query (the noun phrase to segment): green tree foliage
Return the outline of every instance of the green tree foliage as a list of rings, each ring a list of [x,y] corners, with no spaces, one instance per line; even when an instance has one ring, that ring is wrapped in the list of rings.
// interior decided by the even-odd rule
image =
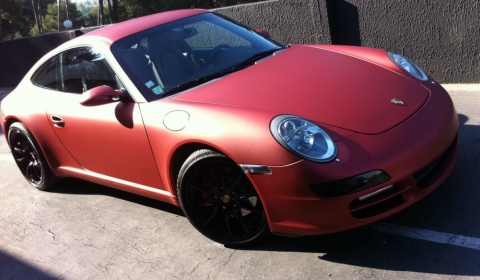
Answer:
[[[45,15],[43,17],[43,29],[44,33],[50,33],[57,32],[58,25],[58,21],[57,16],[58,6],[56,2],[47,6]],[[82,12],[78,10],[76,3],[69,1],[68,8],[68,19],[72,21],[73,25],[71,29],[77,29],[85,26],[85,20]],[[60,25],[61,31],[67,30],[63,27],[63,23],[67,18],[66,8],[66,4],[63,0],[60,5]],[[36,23],[30,30],[30,36],[39,35]]]
[[[81,2],[77,4],[77,8],[78,8],[80,12],[82,12],[83,15],[87,15],[90,11],[92,6],[88,6],[83,3],[81,3]]]
[[[31,15],[31,3],[27,0],[1,0],[0,9],[0,40],[8,40],[21,37],[28,36],[29,31],[31,27],[34,23],[33,19]]]
[[[90,6],[89,9],[88,13],[86,13],[84,18],[85,20],[85,27],[90,27],[99,25],[98,24],[97,20],[98,10],[98,6],[96,5],[94,6]]]
[[[118,14],[120,21],[138,17],[151,14],[169,10],[189,8],[198,8],[209,9],[246,3],[259,2],[263,0],[164,0],[160,1],[156,0],[121,0],[119,3],[119,9]]]
[[[94,26],[98,25],[98,9],[101,2],[104,8],[103,24],[109,24],[163,11],[186,8],[201,8],[208,9],[245,3],[258,2],[263,0],[100,0],[104,2],[96,0],[77,0],[78,4],[69,0],[69,18],[73,24],[72,29],[89,26]],[[36,21],[41,23],[44,33],[58,32],[57,9],[57,0],[0,0],[0,40],[8,40],[20,37],[39,34],[39,29]],[[64,30],[63,23],[66,18],[65,5],[65,0],[61,0],[60,8],[60,22],[61,30]],[[38,15],[37,20],[34,15]]]

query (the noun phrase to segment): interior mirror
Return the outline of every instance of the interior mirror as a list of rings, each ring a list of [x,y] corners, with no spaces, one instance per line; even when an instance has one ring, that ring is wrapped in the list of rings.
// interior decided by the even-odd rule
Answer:
[[[123,96],[123,92],[120,90],[115,90],[107,85],[103,85],[91,89],[83,94],[83,97],[80,103],[85,106],[93,106],[105,104],[121,100]]]
[[[262,28],[260,29],[256,29],[256,32],[260,34],[261,35],[266,38],[270,38],[269,32],[266,29]]]

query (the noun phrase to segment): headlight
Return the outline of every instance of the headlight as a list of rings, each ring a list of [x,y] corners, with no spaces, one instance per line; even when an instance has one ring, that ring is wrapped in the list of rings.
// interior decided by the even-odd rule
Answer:
[[[298,117],[289,115],[282,115],[274,118],[270,125],[271,132],[275,139],[285,148],[295,154],[303,158],[317,162],[328,162],[335,158],[337,151],[336,145],[329,135],[326,132],[316,125],[308,121]]]
[[[392,61],[399,67],[414,77],[422,81],[427,81],[428,77],[423,70],[410,60],[402,55],[390,52],[387,52],[387,54]]]

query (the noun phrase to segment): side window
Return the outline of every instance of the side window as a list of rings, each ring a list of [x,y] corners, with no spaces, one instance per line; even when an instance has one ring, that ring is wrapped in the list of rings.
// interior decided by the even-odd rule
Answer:
[[[102,54],[96,51],[92,48],[79,48],[67,51],[59,55],[60,65],[63,83],[62,82],[63,91],[73,93],[82,93],[95,87],[105,85],[118,89],[117,81],[114,72]]]
[[[34,74],[32,77],[32,81],[35,85],[46,88],[56,90],[61,90],[61,78],[59,74],[58,67],[58,58],[59,57],[55,56],[42,65]]]
[[[92,48],[76,48],[78,49],[69,50],[58,55],[52,58],[45,63],[36,71],[32,77],[32,81],[35,85],[46,88],[61,91],[80,94],[88,90],[101,85],[107,85],[115,89],[119,89],[115,74],[110,66],[101,53],[97,52]]]

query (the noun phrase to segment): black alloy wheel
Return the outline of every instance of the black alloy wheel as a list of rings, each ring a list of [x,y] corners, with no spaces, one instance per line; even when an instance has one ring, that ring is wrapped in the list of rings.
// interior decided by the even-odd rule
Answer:
[[[177,182],[177,190],[180,204],[188,220],[203,234],[214,241],[228,245],[234,246],[251,244],[258,241],[267,235],[269,231],[265,212],[259,196],[249,179],[238,166],[224,155],[207,149],[194,152],[185,162],[180,170]]]
[[[56,182],[56,178],[50,169],[36,142],[27,129],[24,124],[16,122],[11,125],[8,132],[8,139],[12,154],[17,165],[23,175],[30,184],[40,190],[45,190],[53,186]]]

